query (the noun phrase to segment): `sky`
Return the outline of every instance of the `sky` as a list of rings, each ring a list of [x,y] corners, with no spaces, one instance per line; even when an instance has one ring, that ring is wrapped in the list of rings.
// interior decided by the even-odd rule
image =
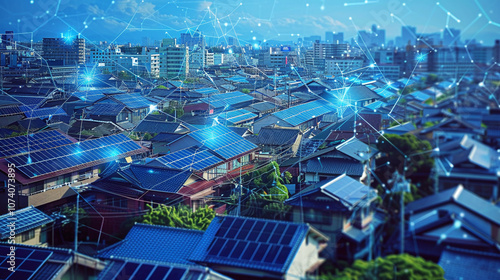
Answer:
[[[417,33],[442,32],[446,27],[462,29],[462,39],[474,38],[486,45],[492,45],[495,39],[500,39],[500,0],[443,0],[439,2],[426,0],[278,0],[216,0],[210,1],[182,0],[175,1],[161,0],[2,0],[1,10],[0,33],[10,29],[16,33],[17,39],[38,41],[45,37],[73,36],[78,34],[90,41],[96,42],[103,41],[118,43],[141,43],[143,37],[149,37],[152,41],[164,38],[178,37],[180,33],[200,30],[214,42],[225,42],[228,36],[233,36],[245,43],[250,43],[274,40],[287,41],[313,35],[321,35],[324,40],[325,31],[344,32],[346,40],[355,36],[357,30],[368,30],[373,23],[386,30],[387,38],[392,39],[400,34],[402,25],[417,26]]]

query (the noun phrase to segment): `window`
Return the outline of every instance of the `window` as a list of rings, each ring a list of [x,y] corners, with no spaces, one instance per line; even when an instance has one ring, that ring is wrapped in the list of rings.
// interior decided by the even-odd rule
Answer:
[[[22,235],[22,242],[23,242],[33,239],[35,236],[35,230],[33,229],[26,232],[23,232]]]

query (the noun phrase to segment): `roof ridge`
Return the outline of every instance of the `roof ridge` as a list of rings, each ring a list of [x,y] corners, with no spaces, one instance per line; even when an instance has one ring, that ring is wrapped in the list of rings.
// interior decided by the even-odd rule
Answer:
[[[199,233],[203,233],[206,231],[201,230],[191,229],[187,228],[173,227],[165,225],[161,225],[144,223],[140,223],[136,222],[134,225],[134,227],[137,226],[152,227],[157,228],[168,229],[172,229],[180,231],[186,231]],[[133,226],[132,228],[133,230]]]

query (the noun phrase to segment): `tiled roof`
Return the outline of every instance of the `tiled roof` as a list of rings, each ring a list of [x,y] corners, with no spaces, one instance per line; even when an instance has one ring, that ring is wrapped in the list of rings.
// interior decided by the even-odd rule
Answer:
[[[191,255],[190,259],[197,262],[218,265],[225,265],[237,268],[246,268],[250,269],[274,272],[283,274],[287,272],[303,241],[310,227],[306,225],[280,221],[243,217],[221,216],[216,216],[208,227],[198,245]]]
[[[406,210],[409,213],[417,213],[431,209],[433,209],[448,203],[454,203],[459,205],[498,225],[500,225],[500,208],[495,206],[482,198],[460,186],[446,190],[436,194],[428,196],[419,200],[411,202],[407,205]]]
[[[136,132],[140,132],[159,133],[164,132],[168,133],[172,133],[176,132],[180,125],[180,123],[170,122],[160,121],[142,120],[137,126],[134,130]]]
[[[445,279],[450,280],[477,279],[500,279],[500,255],[498,254],[488,253],[476,251],[451,248],[446,248],[442,253],[438,264],[442,267],[445,273],[444,275]]]
[[[184,184],[191,175],[193,173],[188,170],[180,170],[162,167],[139,165],[131,165],[119,173],[132,183],[145,190],[152,190],[164,192],[175,193],[184,186]]]
[[[337,175],[346,174],[350,176],[360,176],[363,174],[364,168],[363,164],[356,160],[352,160],[339,158],[322,158],[319,160],[317,158],[308,160],[305,167],[305,172],[312,173],[326,174],[333,175]]]
[[[262,145],[270,145],[275,146],[290,145],[294,143],[298,136],[300,132],[298,129],[271,128],[267,127],[263,127],[259,132],[259,134],[256,140],[256,143]]]
[[[5,214],[0,217],[0,240],[8,238],[10,233],[10,229],[7,225],[12,222],[15,222],[15,231],[19,234],[52,222],[55,220],[36,208],[32,206],[26,208],[25,208],[12,212],[13,215],[9,214]],[[16,220],[10,220],[9,218],[12,218]]]
[[[127,235],[124,240],[99,252],[98,257],[105,259],[111,259],[115,258],[122,259],[149,260],[149,261],[166,262],[174,264],[191,264],[188,258],[201,240],[205,232],[196,230],[176,228],[164,226],[143,224],[135,224]]]

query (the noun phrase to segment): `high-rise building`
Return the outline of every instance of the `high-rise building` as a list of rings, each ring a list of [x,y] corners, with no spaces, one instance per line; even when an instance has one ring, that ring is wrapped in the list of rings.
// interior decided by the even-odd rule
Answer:
[[[14,42],[14,32],[12,31],[6,31],[4,35],[3,33],[1,36],[2,42],[2,47],[5,47],[9,45]]]
[[[189,70],[189,48],[186,46],[181,44],[177,44],[176,39],[172,38],[170,39],[163,39],[161,45],[159,49],[160,57],[160,77],[170,79],[183,79],[186,77]]]
[[[321,43],[317,40],[313,45],[313,52],[314,58],[318,58],[323,59],[337,57],[347,56],[349,49],[349,45],[347,44],[322,43]]]
[[[333,35],[333,39],[332,43],[337,44],[343,44],[344,40],[344,33],[342,32],[335,33],[335,31]]]
[[[493,56],[494,62],[499,63],[500,63],[500,40],[495,40],[495,45],[493,47]]]
[[[415,44],[416,36],[416,27],[408,26],[402,26],[401,34],[401,38],[402,44],[399,46],[406,46],[409,42],[411,45]]]
[[[196,32],[192,34],[188,33],[181,33],[180,44],[185,46],[189,48],[189,50],[193,50],[197,45],[200,48],[204,48],[205,44],[205,40],[204,37],[200,31],[196,31]]]
[[[58,64],[62,65],[66,65],[85,64],[85,39],[79,38],[78,36],[73,39],[67,38],[43,38],[43,58],[50,63]]]
[[[455,45],[461,44],[460,43],[460,35],[461,31],[457,29],[451,28],[445,28],[443,31],[443,42],[444,46]]]

